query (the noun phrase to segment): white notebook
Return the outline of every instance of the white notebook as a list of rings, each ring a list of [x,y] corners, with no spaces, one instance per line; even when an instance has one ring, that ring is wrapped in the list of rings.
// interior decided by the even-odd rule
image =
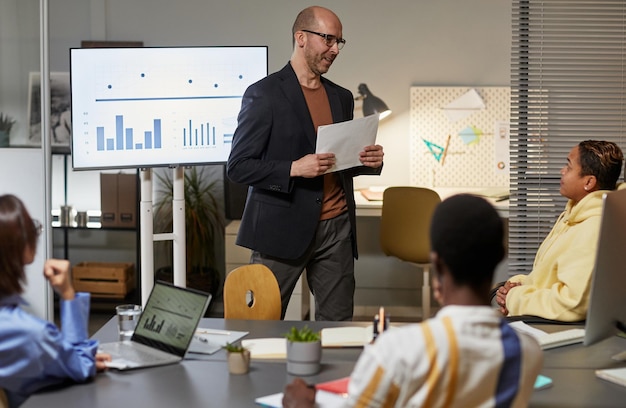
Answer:
[[[626,387],[626,367],[621,368],[605,369],[600,370],[596,370],[596,376],[602,379],[607,380],[612,382]]]
[[[361,347],[372,342],[373,336],[373,325],[369,325],[364,327],[358,326],[347,327],[325,328],[321,330],[321,339],[322,347]]]
[[[242,340],[241,344],[250,351],[252,359],[286,359],[286,338],[258,338],[256,339],[246,339]]]
[[[522,321],[509,322],[509,326],[513,328],[519,332],[523,332],[532,336],[538,341],[542,349],[544,350],[568,345],[582,343],[585,335],[585,329],[579,328],[572,328],[550,333],[546,333],[545,331],[535,328]]]
[[[322,390],[318,390],[316,393],[316,401],[315,408],[335,408],[344,407],[346,399],[340,395]],[[277,393],[254,399],[255,403],[264,407],[277,408],[282,408],[282,403],[283,393]]]
[[[228,343],[234,343],[248,334],[248,332],[242,331],[233,331],[212,329],[202,328],[198,328],[196,331],[193,339],[188,350],[189,353],[204,354],[212,354],[220,350]]]

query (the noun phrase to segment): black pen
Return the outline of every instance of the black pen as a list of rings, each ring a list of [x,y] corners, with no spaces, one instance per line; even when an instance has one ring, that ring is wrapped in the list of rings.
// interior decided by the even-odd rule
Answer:
[[[372,342],[374,342],[378,336],[379,334],[379,325],[380,319],[378,314],[376,314],[373,321],[373,331]]]

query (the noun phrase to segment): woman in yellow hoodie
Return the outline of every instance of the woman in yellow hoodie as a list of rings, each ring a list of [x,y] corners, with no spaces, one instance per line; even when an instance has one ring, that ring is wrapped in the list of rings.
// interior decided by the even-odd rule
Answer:
[[[496,300],[503,315],[531,315],[561,321],[580,321],[586,318],[592,270],[594,265],[601,219],[603,194],[610,190],[614,190],[622,168],[623,154],[620,148],[613,142],[586,140],[572,148],[567,159],[567,163],[561,170],[560,194],[569,199],[563,212],[539,248],[530,274],[513,276],[496,292]]]

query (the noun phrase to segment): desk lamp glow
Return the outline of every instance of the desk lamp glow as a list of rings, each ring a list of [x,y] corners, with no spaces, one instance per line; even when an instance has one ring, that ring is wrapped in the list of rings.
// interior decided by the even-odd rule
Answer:
[[[358,86],[358,91],[360,96],[354,99],[363,100],[362,105],[363,116],[368,116],[374,114],[379,114],[379,120],[383,119],[391,114],[391,111],[385,103],[378,97],[372,94],[366,84],[362,83]]]

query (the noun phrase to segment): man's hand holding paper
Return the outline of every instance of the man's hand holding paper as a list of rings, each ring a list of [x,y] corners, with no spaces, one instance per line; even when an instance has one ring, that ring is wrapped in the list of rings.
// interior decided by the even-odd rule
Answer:
[[[342,170],[362,165],[374,168],[378,168],[382,165],[383,157],[383,148],[375,143],[378,126],[378,115],[371,115],[366,117],[344,122],[318,127],[318,132],[316,150],[316,154],[334,153],[334,165],[329,168],[326,172],[330,172]]]

